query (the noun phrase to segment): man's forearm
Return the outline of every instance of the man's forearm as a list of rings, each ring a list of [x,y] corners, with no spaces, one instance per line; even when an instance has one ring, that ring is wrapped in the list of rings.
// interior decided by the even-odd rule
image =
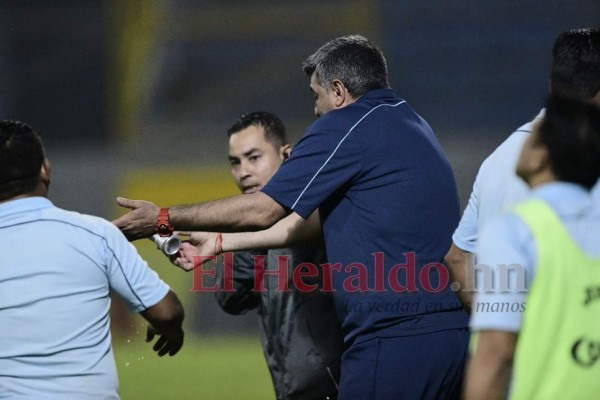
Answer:
[[[449,270],[452,281],[460,284],[460,290],[457,292],[459,297],[467,311],[471,311],[473,297],[472,288],[469,287],[467,280],[469,276],[473,276],[474,257],[472,253],[467,252],[459,248],[453,243],[444,260]],[[471,271],[467,271],[470,267]]]
[[[191,205],[171,207],[169,213],[169,222],[177,231],[239,231],[258,230],[268,228],[286,215],[287,211],[284,207],[262,192],[237,196],[205,203]],[[151,237],[156,231],[156,226],[159,215],[160,207],[153,203],[141,200],[132,200],[119,197],[117,201],[120,206],[130,209],[130,211],[112,222],[118,227],[129,240],[134,240]]]
[[[160,332],[164,330],[176,330],[180,329],[184,318],[184,310],[182,305],[176,294],[170,290],[165,297],[155,305],[139,313]]]
[[[255,249],[263,249],[280,248],[292,246],[309,241],[318,242],[322,236],[319,216],[317,210],[306,220],[302,219],[298,214],[293,213],[282,219],[268,229],[256,232],[230,233],[223,235],[223,240],[222,247],[223,251],[233,251]]]
[[[175,229],[183,231],[210,231],[231,232],[267,229],[286,215],[286,210],[280,205],[268,196],[261,192],[252,194],[242,195],[210,202],[197,204],[170,207],[170,220]]]
[[[477,347],[474,355],[469,365],[466,381],[466,400],[481,400],[502,399],[506,398],[506,394],[509,384],[511,375],[517,335],[509,332],[489,331],[484,331],[479,334]]]
[[[184,332],[182,328],[182,324],[184,317],[184,311],[181,303],[174,292],[169,291],[165,297],[156,304],[139,313],[150,323],[146,338],[147,342],[152,341],[157,333],[160,337],[153,346],[153,350],[161,357],[168,353],[171,357],[179,351],[183,345],[184,339]]]

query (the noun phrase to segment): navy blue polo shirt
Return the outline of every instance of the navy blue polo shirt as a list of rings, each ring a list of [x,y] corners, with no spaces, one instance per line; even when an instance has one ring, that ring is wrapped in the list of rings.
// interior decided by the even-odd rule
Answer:
[[[327,113],[312,124],[294,148],[291,156],[263,189],[264,193],[305,218],[318,208],[320,213],[327,252],[336,308],[342,322],[347,345],[372,338],[412,335],[467,326],[467,317],[457,296],[448,287],[449,274],[441,264],[459,220],[459,204],[453,172],[445,155],[429,125],[389,89],[369,91],[353,104]]]

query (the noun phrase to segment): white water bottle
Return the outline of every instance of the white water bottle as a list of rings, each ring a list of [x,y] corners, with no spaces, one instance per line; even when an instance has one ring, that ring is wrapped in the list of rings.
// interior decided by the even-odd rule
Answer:
[[[176,235],[167,236],[163,237],[158,234],[153,234],[152,238],[156,244],[158,249],[168,256],[172,256],[178,252],[181,246],[181,242],[180,238]]]

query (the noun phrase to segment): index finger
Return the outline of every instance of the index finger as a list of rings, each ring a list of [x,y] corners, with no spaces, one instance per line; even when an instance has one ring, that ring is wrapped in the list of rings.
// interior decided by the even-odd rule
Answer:
[[[127,208],[132,209],[139,207],[140,200],[132,200],[121,197],[116,197],[116,201],[119,206]]]

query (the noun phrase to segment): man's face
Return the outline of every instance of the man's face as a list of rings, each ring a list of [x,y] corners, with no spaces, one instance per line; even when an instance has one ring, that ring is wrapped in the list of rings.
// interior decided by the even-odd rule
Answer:
[[[229,139],[229,159],[232,174],[240,190],[245,194],[254,193],[260,190],[270,179],[280,167],[284,159],[283,148],[277,150],[271,142],[266,140],[264,129],[261,127],[252,125],[238,132],[231,135]]]
[[[311,76],[310,85],[310,89],[312,93],[315,101],[314,112],[317,117],[319,117],[336,108],[335,105],[333,92],[328,90],[320,84],[315,72],[313,72]]]
[[[536,174],[540,172],[543,167],[546,149],[538,141],[539,132],[541,121],[536,121],[530,134],[524,143],[518,160],[516,171],[517,175],[530,185],[531,180]]]

